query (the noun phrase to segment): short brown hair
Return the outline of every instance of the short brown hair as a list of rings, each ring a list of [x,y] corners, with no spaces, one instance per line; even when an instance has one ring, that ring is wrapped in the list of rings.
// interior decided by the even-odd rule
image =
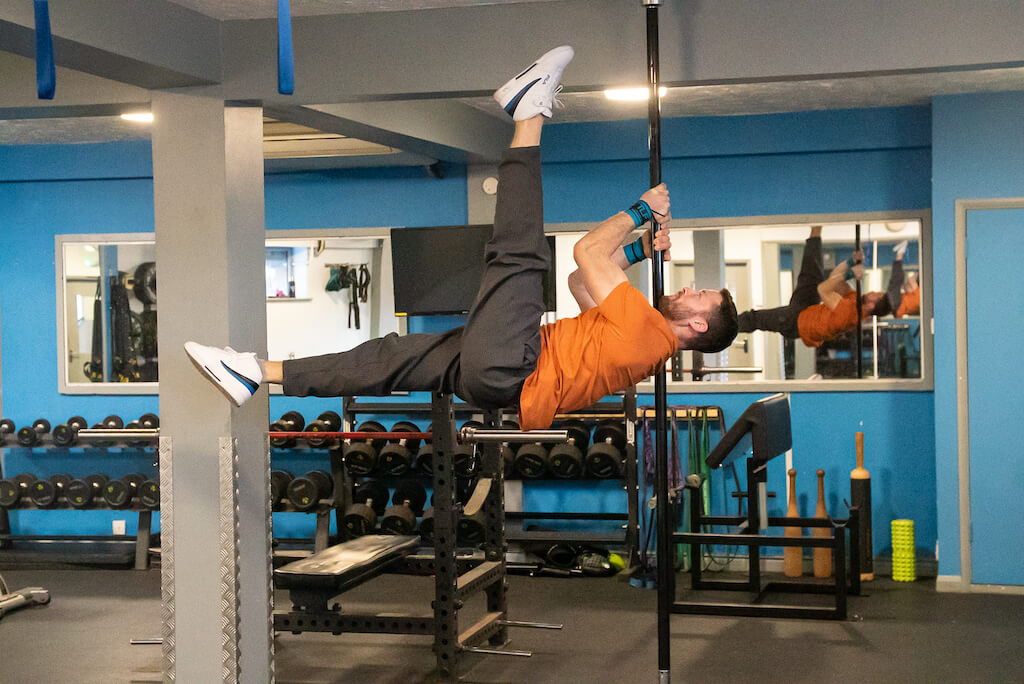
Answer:
[[[723,288],[719,292],[723,298],[720,306],[711,312],[706,320],[708,327],[706,331],[694,339],[686,349],[708,353],[717,353],[727,348],[735,338],[738,332],[738,317],[736,308],[731,295],[728,289]],[[690,313],[681,308],[673,309],[663,300],[659,307],[664,317],[675,320]]]

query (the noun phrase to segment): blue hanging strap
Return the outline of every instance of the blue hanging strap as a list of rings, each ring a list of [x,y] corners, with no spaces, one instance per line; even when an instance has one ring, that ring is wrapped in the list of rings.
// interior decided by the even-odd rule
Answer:
[[[280,94],[292,95],[294,91],[294,61],[292,39],[290,8],[290,0],[278,0],[278,90]]]
[[[52,33],[51,34],[48,0],[34,0],[34,6],[36,37],[36,57],[37,91],[39,99],[53,99],[55,91],[55,68]]]

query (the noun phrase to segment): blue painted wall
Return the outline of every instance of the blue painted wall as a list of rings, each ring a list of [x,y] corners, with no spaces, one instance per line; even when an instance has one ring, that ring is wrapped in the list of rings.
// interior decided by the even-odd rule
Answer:
[[[931,111],[925,107],[741,117],[677,119],[663,121],[663,177],[673,191],[674,215],[680,218],[826,212],[876,211],[927,208],[931,201]],[[0,310],[3,314],[4,411],[21,425],[41,415],[85,414],[90,420],[115,411],[132,415],[156,409],[156,398],[59,397],[56,392],[53,239],[54,233],[152,231],[152,193],[148,144],[47,149],[0,148],[0,235],[12,237],[21,250],[0,255]],[[794,454],[805,513],[813,510],[814,469],[824,467],[832,512],[839,514],[853,460],[853,431],[865,431],[868,463],[876,480],[875,551],[888,546],[888,519],[907,516],[916,519],[919,545],[930,548],[935,540],[934,423],[931,393],[864,392],[799,394],[793,397]],[[467,221],[465,171],[455,167],[444,180],[428,179],[420,168],[269,175],[266,181],[267,229],[455,224]],[[599,221],[630,203],[647,188],[646,124],[634,122],[548,126],[544,135],[546,221],[553,222]],[[615,488],[546,485],[527,489],[527,508],[622,508],[624,499]],[[760,394],[670,395],[669,403],[721,404],[729,422]],[[309,419],[339,403],[335,400],[274,397],[271,402],[272,417],[296,408]],[[59,524],[84,533],[98,515],[94,531],[109,531],[109,516],[92,514],[59,519]],[[55,514],[22,512],[16,520],[20,528],[43,529],[58,523]],[[278,457],[281,466],[299,472],[309,467],[308,455]],[[784,493],[782,465],[772,471],[770,488]],[[99,457],[87,457],[81,468],[99,468]],[[18,472],[17,454],[10,455],[8,472]],[[42,311],[28,302],[43,301]]]
[[[956,415],[956,377],[954,245],[956,199],[1024,197],[1024,128],[1021,117],[1024,106],[1024,92],[937,97],[933,104],[933,184],[932,193],[934,248],[933,252],[934,314],[936,331],[945,331],[935,336],[935,436],[940,575],[960,575],[958,468]],[[1007,287],[1024,287],[1019,271],[1005,274]],[[1024,555],[1016,546],[1006,551],[1016,553],[1024,564]]]

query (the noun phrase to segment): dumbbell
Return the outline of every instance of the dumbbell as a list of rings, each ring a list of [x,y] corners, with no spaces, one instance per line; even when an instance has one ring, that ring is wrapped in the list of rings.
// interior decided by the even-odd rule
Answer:
[[[624,459],[623,451],[626,447],[626,439],[624,425],[614,420],[606,420],[599,423],[595,428],[593,434],[593,443],[587,452],[586,467],[588,473],[595,477],[604,479],[618,477],[622,474]]]
[[[287,491],[288,485],[294,478],[291,472],[284,470],[273,470],[271,473],[271,480],[270,484],[271,490],[271,506],[275,507],[280,504]]]
[[[127,429],[153,429],[159,427],[159,419],[156,414],[146,413],[141,416],[135,421],[130,422],[124,427]],[[136,439],[126,438],[125,443],[129,446],[142,447],[151,445],[151,441],[147,439]]]
[[[560,429],[565,429],[568,433],[568,442],[555,444],[550,450],[548,459],[551,472],[556,477],[564,479],[579,478],[583,473],[584,457],[589,441],[590,433],[588,428],[582,421],[576,420],[563,422]]]
[[[88,422],[82,416],[73,416],[67,420],[64,424],[60,424],[54,427],[51,434],[54,444],[60,447],[70,447],[77,443],[78,439],[78,431],[88,427]]]
[[[273,432],[297,432],[302,431],[305,425],[304,417],[298,411],[289,411],[284,414],[276,421],[270,425],[270,441],[271,445],[277,448],[287,448],[292,446],[296,443],[294,438],[278,437],[274,436]]]
[[[376,471],[378,464],[380,451],[388,441],[384,439],[352,439],[348,444],[344,453],[346,467],[351,475],[358,477],[370,475]],[[375,421],[366,421],[357,427],[357,432],[386,432],[386,427]]]
[[[23,427],[17,431],[17,440],[19,445],[23,447],[32,447],[40,443],[42,435],[50,433],[51,426],[48,420],[40,418],[33,422],[31,427],[27,426]]]
[[[521,477],[527,479],[535,479],[543,477],[548,472],[549,460],[549,451],[547,445],[540,443],[527,443],[521,445],[515,454],[513,462],[513,470]]]
[[[398,438],[390,440],[381,450],[379,454],[380,468],[383,474],[394,476],[401,476],[408,472],[412,466],[416,454],[420,447],[421,439]],[[415,424],[405,421],[399,421],[392,426],[391,432],[419,432],[419,428]]]
[[[486,537],[485,513],[482,507],[471,515],[460,514],[456,524],[456,533],[457,539],[460,544],[471,546],[475,546],[483,543]]]
[[[419,529],[421,537],[428,543],[432,543],[433,539],[434,519],[434,492],[432,492],[430,498],[429,503],[431,507],[424,511],[421,520]],[[471,482],[467,480],[456,480],[455,497],[457,503],[463,505],[468,501],[472,494],[473,486]]]
[[[147,509],[154,510],[160,508],[160,489],[159,480],[154,480],[148,479],[139,485],[138,490],[138,499],[140,504]]]
[[[73,479],[72,475],[64,474],[51,475],[47,480],[38,479],[30,483],[28,490],[29,497],[35,505],[41,508],[47,508],[55,504],[59,497],[63,495],[65,485]]]
[[[35,475],[28,473],[24,473],[10,479],[0,480],[0,507],[5,508],[12,508],[16,506],[21,498],[27,496],[29,492],[29,486],[36,481]]]
[[[64,486],[65,496],[70,506],[74,508],[87,508],[96,497],[101,495],[102,490],[109,480],[106,475],[98,474],[93,474],[80,479],[73,479]]]
[[[124,428],[124,422],[122,418],[116,415],[109,415],[100,422],[92,425],[92,429],[120,429]],[[104,440],[95,442],[94,443],[95,446],[104,447],[112,447],[116,442],[116,440]]]
[[[433,448],[431,440],[423,440],[415,456],[414,466],[416,470],[427,475],[431,475],[433,471]],[[429,424],[427,432],[433,434],[433,424]]]
[[[356,487],[353,496],[353,504],[349,507],[344,516],[342,522],[347,538],[351,539],[369,534],[375,530],[378,517],[382,516],[387,508],[388,496],[388,488],[380,482],[375,480],[369,480]]]
[[[329,410],[322,413],[313,421],[304,427],[305,432],[338,432],[342,424],[342,420],[338,413]],[[316,437],[307,437],[306,440],[311,447],[318,448],[323,446],[332,440],[330,438]]]
[[[16,425],[11,419],[2,419],[0,422],[0,446],[5,443],[7,435],[16,433]]]
[[[424,505],[426,501],[426,491],[420,483],[412,481],[405,481],[396,488],[392,498],[392,506],[386,509],[381,522],[381,531],[388,534],[405,535],[412,534],[416,527],[416,516],[422,515]]]
[[[311,510],[317,506],[321,499],[329,498],[333,492],[333,480],[327,472],[320,470],[315,470],[307,473],[303,476],[293,478],[288,484],[286,490],[286,495],[289,502],[301,511]]]
[[[140,474],[129,474],[118,480],[110,480],[105,483],[101,491],[102,497],[111,508],[120,509],[130,507],[132,500],[138,495],[140,486],[145,480],[145,476]]]

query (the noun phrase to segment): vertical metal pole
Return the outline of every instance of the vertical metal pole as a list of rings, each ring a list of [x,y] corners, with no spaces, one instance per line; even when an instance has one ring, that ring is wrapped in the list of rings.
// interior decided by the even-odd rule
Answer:
[[[857,379],[863,378],[863,360],[862,355],[863,351],[862,326],[862,304],[861,299],[862,293],[861,280],[856,279],[856,313],[857,317],[856,340],[855,351],[856,349],[856,359]],[[861,249],[861,224],[855,224],[855,253]]]
[[[668,496],[667,386],[665,373],[660,369],[655,375],[655,438],[656,460],[655,487],[657,518],[657,542],[656,551],[658,598],[658,653],[659,683],[666,684],[670,681],[670,617],[674,599],[674,566],[671,549],[671,507]],[[649,90],[648,109],[650,168],[650,184],[652,188],[661,183],[661,156],[658,7],[662,0],[643,0],[646,10],[648,81]],[[652,256],[652,273],[653,304],[656,309],[664,292],[663,253],[656,250]]]

